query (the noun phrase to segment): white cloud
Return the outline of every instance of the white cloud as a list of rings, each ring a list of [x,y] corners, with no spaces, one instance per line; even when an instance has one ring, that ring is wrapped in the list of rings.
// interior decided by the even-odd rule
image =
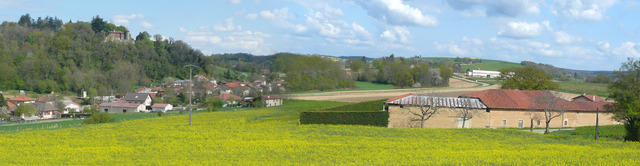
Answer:
[[[185,41],[197,48],[201,49],[204,52],[212,52],[213,49],[217,52],[245,52],[260,55],[272,54],[276,52],[270,49],[270,44],[265,41],[266,37],[270,39],[271,35],[266,33],[250,31],[249,30],[243,31],[235,28],[234,31],[224,32],[220,33],[207,27],[202,27],[196,30],[192,31],[184,29],[186,34],[185,37]]]
[[[386,30],[380,34],[380,37],[390,42],[397,42],[404,43],[408,43],[409,39],[408,38],[410,34],[410,31],[405,27],[396,26]]]
[[[219,23],[213,26],[214,30],[223,32],[232,31],[237,31],[242,30],[242,27],[239,25],[234,25],[233,18],[226,18],[223,23]]]
[[[318,35],[324,37],[327,41],[332,42],[340,41],[349,44],[365,44],[369,45],[373,44],[371,34],[362,26],[354,22],[350,24],[338,18],[343,15],[342,10],[326,6],[317,11],[312,11],[307,15],[305,17],[305,21],[306,25],[292,25],[292,29],[297,33],[311,33],[308,35]]]
[[[521,39],[524,38],[531,38],[539,36],[543,31],[547,30],[551,30],[551,26],[550,28],[548,21],[543,21],[542,23],[534,22],[532,23],[520,21],[521,22],[511,22],[507,23],[506,27],[503,27],[498,33],[499,36],[513,38]]]
[[[640,57],[640,43],[628,42],[624,42],[618,47],[613,50],[613,54],[623,57]]]
[[[187,30],[183,27],[179,27],[179,31],[185,33],[183,32],[187,32]]]
[[[599,43],[598,41],[598,46],[599,50],[604,51],[608,51],[610,48],[610,44],[609,42],[601,41]]]
[[[555,41],[558,43],[565,44],[569,44],[575,42],[580,42],[582,39],[580,37],[576,37],[572,36],[567,33],[563,31],[559,31],[555,32]]]
[[[229,3],[235,4],[239,4],[243,1],[241,0],[228,0]]]
[[[598,21],[603,19],[605,12],[615,4],[618,0],[556,0],[551,8],[551,12],[555,14],[563,16],[571,19],[587,21]]]
[[[454,43],[450,43],[442,44],[437,42],[433,43],[435,44],[436,49],[446,52],[449,54],[458,56],[462,56],[467,55],[468,51],[464,50],[458,45]]]
[[[146,21],[143,21],[141,24],[142,27],[146,29],[150,29],[153,28],[153,25],[150,23]]]
[[[119,25],[129,26],[130,20],[141,19],[145,18],[144,17],[143,15],[139,14],[134,14],[128,15],[121,14],[113,16],[112,20],[114,24]]]
[[[506,16],[513,17],[518,16],[524,14],[536,14],[540,13],[540,6],[544,2],[541,0],[447,0],[447,3],[454,9],[462,11],[464,16]]]
[[[369,16],[391,25],[413,26],[417,26],[430,27],[438,25],[438,20],[434,17],[423,12],[419,9],[406,4],[401,0],[365,0],[357,2],[367,11]]]
[[[257,13],[250,13],[245,16],[245,18],[250,19],[255,19],[259,18],[268,19],[272,20],[279,19],[283,20],[288,18],[290,15],[288,11],[288,8],[280,8],[282,9],[264,10]]]

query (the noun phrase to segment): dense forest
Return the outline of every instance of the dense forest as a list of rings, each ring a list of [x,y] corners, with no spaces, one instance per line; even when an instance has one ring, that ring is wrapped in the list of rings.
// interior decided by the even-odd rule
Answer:
[[[320,90],[351,88],[356,80],[396,85],[400,87],[419,86],[446,86],[451,75],[451,64],[437,64],[421,61],[415,58],[394,58],[393,56],[374,59],[352,57],[345,59],[316,55],[302,55],[287,53],[280,53],[268,56],[257,56],[242,53],[232,54],[217,54],[206,56],[183,41],[163,38],[160,34],[151,36],[148,32],[140,32],[129,42],[107,40],[108,33],[121,32],[130,37],[129,30],[123,26],[117,26],[96,16],[89,22],[80,21],[64,23],[56,17],[32,18],[29,14],[25,14],[16,22],[2,22],[0,28],[0,90],[25,90],[39,93],[60,92],[77,93],[85,89],[92,96],[128,92],[139,86],[162,86],[176,79],[188,79],[188,71],[184,66],[189,64],[197,66],[196,72],[221,80],[234,81],[232,80],[249,81],[265,77],[270,80],[285,80],[290,91],[298,91],[315,89]]]
[[[136,38],[135,43],[112,42],[106,42],[105,37],[109,31],[128,31],[125,27],[112,25],[96,15],[91,22],[70,22],[63,24],[61,20],[49,17],[34,19],[27,14],[22,16],[18,22],[3,22],[0,26],[0,73],[0,89],[18,89],[46,93],[53,91],[79,92],[83,89],[88,91],[90,95],[107,94],[114,92],[128,91],[137,85],[147,85],[156,80],[161,80],[166,77],[187,77],[186,72],[182,66],[188,64],[194,64],[206,70],[211,62],[203,54],[181,41],[175,41],[171,39],[164,39],[159,35],[155,35],[153,40],[147,32],[140,33]]]

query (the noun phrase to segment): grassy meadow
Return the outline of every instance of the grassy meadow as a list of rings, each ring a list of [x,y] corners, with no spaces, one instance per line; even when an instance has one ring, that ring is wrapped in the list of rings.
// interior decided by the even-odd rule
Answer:
[[[607,84],[597,83],[592,83],[573,81],[566,81],[562,82],[557,82],[559,83],[559,87],[558,91],[579,94],[585,93],[590,94],[595,94],[604,98],[608,97],[608,86]]]
[[[599,133],[600,138],[604,139],[619,140],[623,140],[625,135],[626,130],[625,129],[623,125],[609,125],[605,126],[600,126],[599,129]],[[594,138],[595,134],[595,126],[586,126],[582,127],[578,127],[574,129],[576,130],[564,130],[552,132],[552,134],[558,135],[569,136],[575,136],[590,139]]]
[[[326,91],[314,90],[298,92],[296,93],[310,93],[325,92],[342,91],[346,91],[365,90],[381,90],[392,89],[397,88],[393,85],[389,84],[382,84],[367,82],[360,81],[356,81],[354,82],[355,86],[354,88],[341,89],[337,90],[330,90]]]
[[[444,165],[624,165],[640,165],[640,143],[625,143],[617,141],[596,141],[565,136],[543,135],[513,130],[483,129],[393,129],[381,127],[336,125],[299,125],[297,118],[300,111],[311,110],[346,105],[346,103],[309,101],[287,101],[286,106],[264,109],[204,113],[194,114],[192,126],[187,126],[187,115],[168,116],[52,130],[35,130],[0,134],[0,161],[5,165],[220,165]]]

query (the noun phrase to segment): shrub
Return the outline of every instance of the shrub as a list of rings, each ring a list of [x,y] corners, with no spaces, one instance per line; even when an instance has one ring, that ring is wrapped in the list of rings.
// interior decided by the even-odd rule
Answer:
[[[163,117],[161,116],[165,113],[162,111],[158,111],[157,113],[158,117]]]
[[[81,123],[86,124],[93,124],[104,123],[111,122],[115,121],[115,119],[111,117],[108,113],[94,113],[92,116],[86,119]]]
[[[377,112],[302,112],[300,115],[300,124],[340,124],[363,125],[368,125],[385,127],[388,125],[388,121],[389,113],[384,111]]]

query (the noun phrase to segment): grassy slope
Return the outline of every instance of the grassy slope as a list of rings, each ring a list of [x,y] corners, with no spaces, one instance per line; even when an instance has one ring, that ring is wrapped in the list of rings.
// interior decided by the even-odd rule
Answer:
[[[193,126],[186,126],[187,115],[152,118],[66,129],[30,131],[0,135],[0,161],[6,164],[35,165],[67,165],[71,164],[88,165],[206,165],[214,164],[245,165],[280,165],[284,163],[296,165],[432,165],[440,164],[461,165],[618,165],[640,165],[640,144],[609,141],[596,141],[535,134],[511,130],[477,129],[394,129],[378,127],[333,125],[297,125],[297,117],[298,111],[336,106],[344,103],[303,101],[290,103],[286,106],[267,109],[226,112],[202,113],[194,116]]]
[[[600,134],[599,136],[602,138],[612,139],[617,140],[622,140],[624,137],[626,131],[623,125],[610,125],[606,126],[600,126],[599,130]],[[575,136],[587,138],[589,139],[594,138],[595,134],[595,127],[593,126],[586,126],[582,127],[578,127],[574,130],[565,130],[553,132],[551,133],[557,135],[570,136]]]
[[[332,90],[326,91],[312,90],[308,91],[298,92],[296,93],[310,93],[325,92],[344,91],[363,90],[379,90],[392,89],[396,88],[396,87],[390,84],[381,84],[366,82],[359,81],[355,81],[355,88],[342,89],[338,90]]]
[[[482,59],[482,63],[475,63],[471,65],[462,65],[461,71],[466,71],[467,69],[476,70],[474,69],[489,70],[499,70],[505,68],[516,67],[520,67],[521,65],[522,64],[512,62],[493,60]],[[448,61],[453,62],[455,59],[455,57],[426,57],[425,59],[434,61],[435,62]]]
[[[607,97],[608,95],[608,91],[607,84],[580,82],[573,81],[569,82],[557,82],[559,83],[559,87],[558,91],[580,94],[585,93],[598,95],[602,97]]]

